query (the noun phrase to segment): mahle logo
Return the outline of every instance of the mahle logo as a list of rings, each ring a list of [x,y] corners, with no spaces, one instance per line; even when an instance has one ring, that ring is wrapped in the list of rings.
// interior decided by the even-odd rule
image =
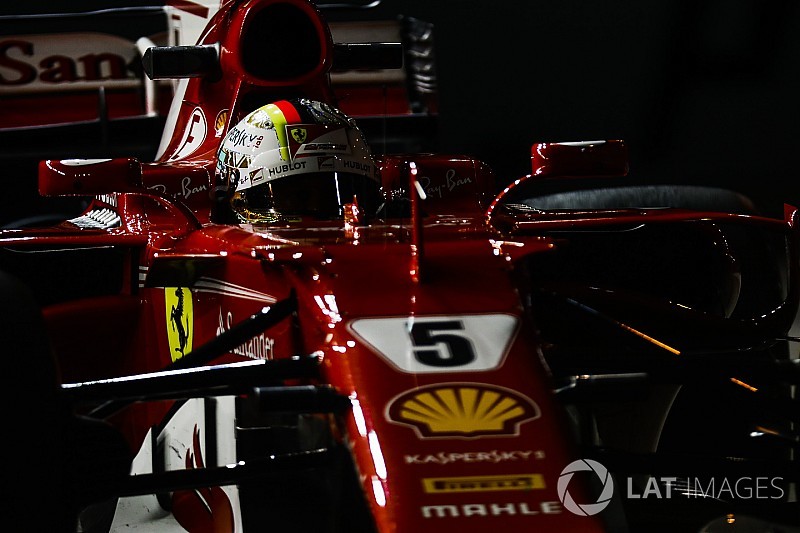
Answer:
[[[613,495],[614,487],[613,480],[606,467],[596,461],[589,459],[579,459],[567,465],[562,472],[557,483],[557,492],[560,500],[566,509],[574,514],[582,516],[591,516],[599,513],[607,507]],[[573,498],[568,489],[573,476],[577,472],[593,472],[599,479],[602,484],[602,490],[595,503],[577,503]]]

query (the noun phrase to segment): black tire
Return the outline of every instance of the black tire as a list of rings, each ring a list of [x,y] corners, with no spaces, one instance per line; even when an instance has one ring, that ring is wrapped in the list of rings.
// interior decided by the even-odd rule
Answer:
[[[12,435],[6,441],[6,454],[9,459],[4,467],[4,483],[0,494],[5,518],[29,531],[46,531],[50,533],[73,533],[77,530],[79,512],[85,506],[108,498],[109,489],[129,473],[132,455],[122,435],[104,421],[76,415],[71,404],[61,391],[58,367],[41,309],[31,290],[17,278],[0,270],[0,336],[7,365],[6,381],[1,388],[2,405],[7,406],[5,417]]]
[[[656,208],[667,207],[705,211],[729,212],[739,214],[757,214],[756,205],[746,196],[733,190],[711,187],[679,185],[636,185],[629,186],[588,189],[551,193],[529,197],[519,202],[533,208],[543,210],[588,209]]]
[[[62,461],[64,428],[67,416],[59,401],[58,373],[41,312],[32,292],[18,278],[0,271],[0,333],[8,372],[1,393],[13,436],[6,440],[8,461],[5,467],[2,500],[6,508],[3,514],[11,523],[22,524],[30,531],[75,532],[76,514],[65,498],[66,477]],[[35,481],[36,486],[27,488],[22,480]]]

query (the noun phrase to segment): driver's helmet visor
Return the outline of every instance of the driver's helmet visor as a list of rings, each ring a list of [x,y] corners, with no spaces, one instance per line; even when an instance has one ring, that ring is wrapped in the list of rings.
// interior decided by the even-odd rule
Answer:
[[[231,200],[231,205],[241,218],[250,222],[272,222],[287,221],[309,217],[321,220],[342,218],[346,204],[357,204],[360,212],[367,214],[375,213],[380,206],[380,187],[376,181],[363,175],[344,172],[314,172],[316,173],[299,174],[266,182],[258,186],[236,191]]]

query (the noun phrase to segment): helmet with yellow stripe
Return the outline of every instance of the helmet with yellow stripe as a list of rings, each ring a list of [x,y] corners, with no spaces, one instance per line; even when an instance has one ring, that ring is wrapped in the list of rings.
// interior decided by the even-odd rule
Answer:
[[[229,131],[219,149],[216,170],[217,190],[224,193],[240,222],[255,223],[279,223],[300,220],[305,218],[330,219],[340,218],[355,205],[360,212],[374,213],[380,205],[381,193],[376,167],[365,139],[354,120],[332,106],[321,102],[305,99],[277,101],[261,107],[250,113]]]

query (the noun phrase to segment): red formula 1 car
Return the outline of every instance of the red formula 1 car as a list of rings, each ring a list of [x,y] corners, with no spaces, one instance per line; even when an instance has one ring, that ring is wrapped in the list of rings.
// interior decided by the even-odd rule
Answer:
[[[330,70],[398,67],[400,49],[391,43],[334,45],[322,15],[306,0],[230,0],[213,16],[196,46],[150,48],[143,60],[150,78],[182,78],[156,160],[45,160],[39,166],[39,190],[45,196],[76,195],[93,198],[85,213],[54,226],[0,231],[0,278],[9,379],[6,402],[27,402],[8,411],[13,463],[4,469],[6,517],[37,531],[287,531],[400,533],[452,530],[467,532],[751,531],[797,524],[793,494],[796,408],[792,387],[798,377],[788,336],[798,308],[798,212],[787,205],[783,220],[758,216],[744,198],[730,191],[627,183],[626,145],[620,141],[535,144],[531,150],[532,172],[503,188],[487,165],[468,156],[406,153],[373,157],[358,123],[338,109],[330,84]],[[19,479],[36,479],[37,491],[20,490]]]

